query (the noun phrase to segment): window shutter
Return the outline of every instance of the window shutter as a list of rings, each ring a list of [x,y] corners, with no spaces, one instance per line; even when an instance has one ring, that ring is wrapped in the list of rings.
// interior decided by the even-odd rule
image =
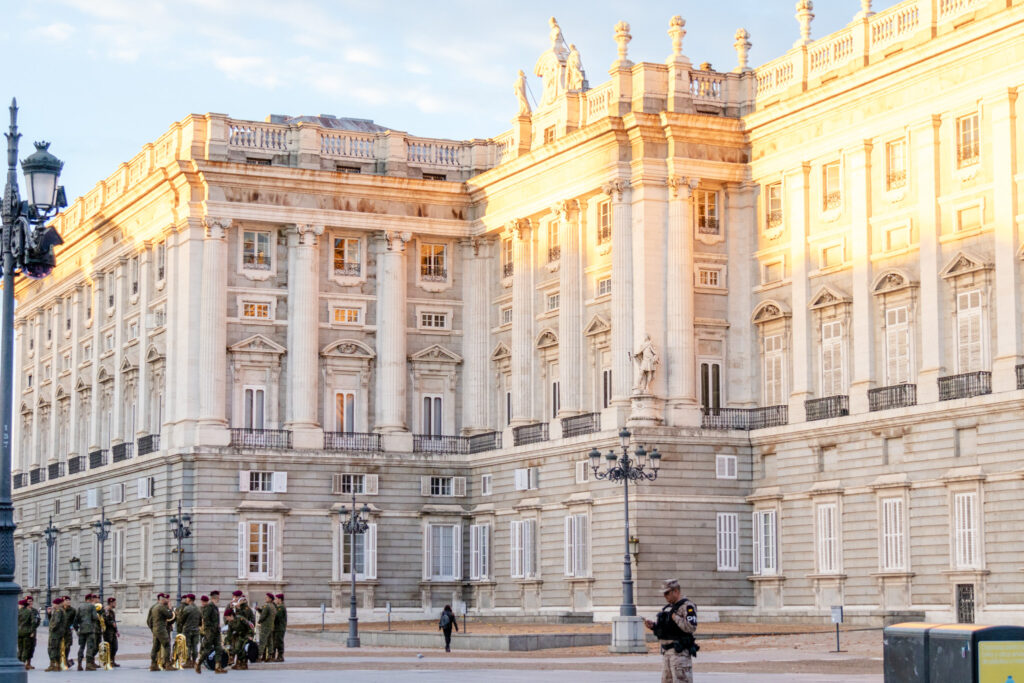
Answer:
[[[432,532],[432,525],[426,523],[423,528],[424,531],[423,536],[423,579],[428,581],[431,577],[431,554]]]
[[[246,526],[245,522],[239,522],[238,527],[238,578],[243,579],[247,578],[247,572],[246,549],[247,544],[246,533]]]
[[[514,469],[514,486],[516,491],[526,490],[528,486],[528,478],[527,469]]]
[[[510,523],[510,553],[511,557],[510,566],[510,577],[515,578],[522,577],[522,521],[515,520]]]
[[[249,471],[239,471],[239,491],[244,492],[248,492],[249,490],[250,482]]]
[[[458,497],[462,497],[466,495],[466,477],[453,477],[453,496]]]
[[[87,507],[92,508],[99,506],[98,500],[99,496],[98,495],[99,492],[97,488],[92,488],[87,491]]]
[[[480,557],[480,564],[479,579],[487,579],[489,575],[489,558],[490,524],[480,526],[480,537],[479,541]]]
[[[149,498],[148,492],[148,481],[146,477],[140,477],[137,481],[137,499],[144,499]]]
[[[588,549],[589,521],[588,515],[581,514],[574,517],[575,554],[574,573],[577,577],[589,575]]]
[[[757,576],[761,573],[760,558],[760,513],[756,511],[752,513],[752,556],[753,560],[752,573]]]
[[[479,561],[480,557],[479,548],[479,531],[480,527],[477,525],[470,525],[470,579],[475,580],[479,578]]]
[[[431,496],[430,476],[421,476],[421,496]]]
[[[462,579],[462,524],[456,524],[453,528],[453,554],[452,558],[453,568],[453,578],[458,579]]]
[[[571,515],[564,518],[564,574],[567,576],[573,576],[573,562],[575,554],[573,540],[573,519]]]
[[[267,525],[267,567],[268,577],[272,579],[276,578],[277,558],[276,541],[275,537],[276,523],[270,521]]]
[[[528,469],[528,489],[535,489],[539,488],[539,467],[532,467]]]
[[[364,495],[377,495],[379,483],[377,474],[366,474],[364,477]]]
[[[283,493],[287,492],[287,472],[273,472],[273,482],[272,484],[273,492],[278,493]]]
[[[342,474],[332,474],[332,494],[342,494]]]
[[[576,484],[589,482],[589,462],[585,460],[583,461],[578,461],[575,466],[576,468]]]
[[[364,570],[366,579],[376,579],[377,553],[376,554],[377,540],[377,523],[370,523],[364,537]]]

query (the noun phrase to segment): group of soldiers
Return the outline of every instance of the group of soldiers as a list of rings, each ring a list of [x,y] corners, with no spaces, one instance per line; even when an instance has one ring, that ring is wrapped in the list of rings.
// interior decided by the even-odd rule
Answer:
[[[166,670],[172,668],[173,649],[170,638],[171,625],[176,626],[178,633],[184,636],[186,651],[184,667],[195,668],[196,673],[202,673],[202,666],[213,653],[215,673],[226,673],[225,665],[235,669],[247,669],[249,661],[248,650],[256,645],[253,638],[257,625],[259,629],[257,662],[284,662],[284,638],[287,626],[287,616],[283,594],[266,593],[266,600],[255,613],[243,592],[235,590],[231,601],[224,611],[224,625],[222,629],[219,606],[220,594],[218,590],[200,597],[200,606],[195,605],[195,594],[183,595],[180,607],[174,612],[169,607],[169,595],[161,593],[149,612],[147,623],[153,634],[150,671]],[[222,639],[222,632],[226,632],[226,638]]]
[[[111,668],[121,666],[115,661],[119,634],[116,615],[116,597],[108,598],[104,607],[98,594],[87,594],[81,604],[75,609],[69,596],[57,597],[47,609],[49,623],[48,647],[49,665],[45,671],[59,671],[77,664],[77,671],[98,669],[96,658],[102,642],[107,644],[108,663]],[[34,597],[28,596],[19,601],[18,627],[18,659],[24,663],[26,670],[34,669],[31,663],[36,645],[36,630],[41,622],[39,610],[34,607]],[[71,659],[72,637],[73,630],[78,633],[78,651],[77,660]]]

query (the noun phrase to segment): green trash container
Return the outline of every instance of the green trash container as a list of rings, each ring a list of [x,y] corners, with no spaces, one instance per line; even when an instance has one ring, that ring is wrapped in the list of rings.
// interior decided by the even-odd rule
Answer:
[[[887,626],[883,632],[883,648],[884,679],[885,683],[929,683],[929,669],[928,650],[929,632],[936,624],[913,622],[908,622]]]
[[[928,631],[928,663],[930,674],[930,683],[1018,683],[1024,680],[1024,626],[990,626],[970,624],[937,625]]]

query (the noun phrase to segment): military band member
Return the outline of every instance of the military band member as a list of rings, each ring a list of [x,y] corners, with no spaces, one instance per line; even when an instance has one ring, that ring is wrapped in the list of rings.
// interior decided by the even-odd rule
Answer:
[[[151,649],[151,662],[150,671],[159,671],[161,662],[166,670],[170,668],[172,651],[170,645],[169,630],[175,616],[169,605],[169,595],[161,592],[157,596],[158,600],[150,609],[147,619],[147,625],[152,633],[153,641]]]
[[[66,664],[73,667],[74,661],[71,657],[72,644],[73,640],[72,635],[74,630],[77,630],[77,613],[72,604],[71,596],[64,595],[61,607],[65,614],[64,628],[66,632],[63,638]]]
[[[116,654],[118,649],[119,633],[116,614],[116,597],[107,598],[107,605],[104,612],[104,625],[103,640],[108,643],[109,648],[110,662],[112,667],[121,667],[116,662]]]
[[[259,661],[266,662],[273,660],[274,648],[274,640],[273,635],[277,609],[274,601],[275,597],[273,593],[265,593],[265,601],[263,605],[260,609],[258,621],[259,625]]]
[[[182,607],[179,614],[178,632],[185,635],[188,655],[187,667],[194,667],[198,654],[201,617],[199,608],[195,603],[195,594],[183,595],[185,603]]]
[[[53,606],[50,612],[48,639],[48,655],[50,663],[45,672],[60,671],[60,661],[67,654],[62,648],[63,640],[65,636],[67,620],[67,614],[63,607],[64,598],[58,597],[53,600]]]
[[[240,670],[248,670],[248,659],[246,655],[246,646],[251,639],[254,631],[253,624],[229,607],[225,611],[224,615],[228,628],[229,639],[234,645],[233,653],[235,662],[232,668]]]
[[[275,656],[273,661],[280,662],[284,662],[284,639],[287,626],[287,615],[284,603],[284,594],[278,593],[275,597],[275,604],[277,608],[277,612],[274,623],[274,650]]]
[[[693,636],[697,628],[697,617],[695,604],[682,595],[678,581],[673,579],[663,582],[663,593],[667,604],[659,613],[656,621],[645,619],[644,624],[654,632],[659,641],[663,658],[662,683],[693,683],[692,672],[692,658],[698,649]]]
[[[19,601],[18,622],[18,660],[24,663],[26,671],[34,669],[31,663],[34,654],[36,643],[36,632],[41,622],[38,610],[33,607],[33,596],[29,596]]]
[[[219,591],[212,591],[209,597],[203,594],[200,599],[202,606],[200,610],[201,618],[201,627],[202,647],[198,660],[195,665],[196,674],[202,674],[202,666],[211,652],[215,655],[215,673],[221,674],[228,673],[222,666],[222,658],[225,653],[221,640],[220,619],[218,604],[219,600]]]
[[[95,659],[98,649],[100,635],[100,626],[97,609],[98,596],[90,593],[85,596],[85,601],[77,608],[76,621],[79,641],[77,671],[83,671],[83,653],[85,658],[85,669],[94,672],[97,668]]]

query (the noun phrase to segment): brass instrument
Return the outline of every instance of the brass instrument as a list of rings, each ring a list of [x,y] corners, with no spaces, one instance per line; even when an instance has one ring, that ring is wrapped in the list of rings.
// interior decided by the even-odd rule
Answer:
[[[179,670],[184,668],[185,664],[188,660],[188,650],[186,636],[179,632],[175,637],[172,649],[172,653],[171,668],[175,670]]]
[[[60,658],[59,667],[61,671],[65,671],[69,668],[67,664],[66,657],[67,648],[66,647],[66,642],[63,637],[60,644]]]
[[[114,667],[111,660],[110,649],[110,644],[104,639],[99,646],[98,653],[99,661],[103,670],[113,670]]]

